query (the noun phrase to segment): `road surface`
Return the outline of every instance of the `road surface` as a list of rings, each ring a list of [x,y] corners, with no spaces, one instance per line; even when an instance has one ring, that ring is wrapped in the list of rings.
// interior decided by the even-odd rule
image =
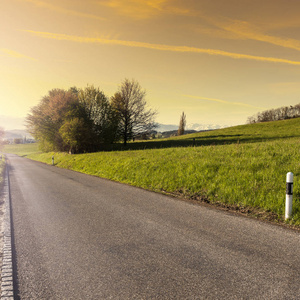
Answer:
[[[21,299],[219,299],[300,299],[300,238],[299,233],[279,227],[212,209],[191,204],[168,197],[125,185],[28,160],[14,155],[8,155],[10,176],[12,206],[17,297]]]

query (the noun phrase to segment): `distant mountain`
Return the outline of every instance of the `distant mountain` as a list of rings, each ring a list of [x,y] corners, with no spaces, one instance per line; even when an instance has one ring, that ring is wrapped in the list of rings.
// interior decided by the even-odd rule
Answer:
[[[199,131],[208,130],[212,130],[224,128],[228,127],[230,127],[226,125],[210,124],[205,124],[191,123],[186,125],[186,130],[194,130]]]
[[[162,124],[158,124],[158,127],[154,129],[158,132],[164,132],[169,131],[178,130],[178,125],[172,125]]]
[[[227,127],[229,127],[225,125],[211,124],[206,124],[190,123],[189,125],[188,123],[185,129],[188,130],[193,130],[197,131],[210,130],[218,129]],[[178,125],[174,125],[158,124],[159,125],[156,129],[157,132],[164,132],[178,130]]]
[[[166,138],[174,136],[177,136],[178,130],[174,130],[170,131],[162,132],[160,133],[162,138]],[[184,134],[189,134],[197,132],[198,131],[192,130],[185,130]]]

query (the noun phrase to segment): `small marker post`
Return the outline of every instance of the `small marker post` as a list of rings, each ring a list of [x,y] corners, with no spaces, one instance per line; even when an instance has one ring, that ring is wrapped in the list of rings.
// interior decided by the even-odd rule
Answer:
[[[54,156],[52,156],[52,164],[54,167]]]
[[[287,172],[286,183],[286,195],[285,212],[285,220],[289,219],[291,217],[292,213],[292,208],[293,190],[293,174],[294,173],[290,172],[288,174]]]

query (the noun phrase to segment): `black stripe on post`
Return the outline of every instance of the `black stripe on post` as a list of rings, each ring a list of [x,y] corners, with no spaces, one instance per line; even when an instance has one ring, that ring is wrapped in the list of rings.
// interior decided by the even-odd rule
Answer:
[[[293,195],[293,183],[288,183],[287,181],[286,186],[286,194],[289,195]]]

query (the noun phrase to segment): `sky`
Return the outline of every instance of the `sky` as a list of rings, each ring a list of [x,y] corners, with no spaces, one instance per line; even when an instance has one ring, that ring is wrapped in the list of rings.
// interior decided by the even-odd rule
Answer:
[[[24,118],[48,91],[55,88],[67,89],[73,86],[81,88],[91,85],[98,87],[110,98],[125,78],[137,80],[147,93],[146,99],[149,107],[158,111],[156,121],[165,124],[179,124],[181,114],[185,111],[187,123],[216,124],[223,126],[232,126],[246,123],[247,118],[263,110],[300,103],[300,0],[105,0],[0,0],[0,125],[6,129],[24,129]]]

